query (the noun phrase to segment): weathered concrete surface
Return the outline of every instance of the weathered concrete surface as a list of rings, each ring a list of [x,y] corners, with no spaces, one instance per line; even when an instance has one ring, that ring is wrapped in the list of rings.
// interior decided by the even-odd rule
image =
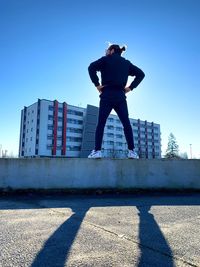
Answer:
[[[145,267],[200,266],[200,193],[193,194],[177,195],[150,194],[142,195],[108,195],[94,196],[88,195],[66,196],[38,196],[30,195],[18,197],[1,197],[0,202],[0,266],[5,267],[47,267],[59,267],[98,266],[132,267],[136,266]]]
[[[163,188],[172,189],[176,188],[181,189],[200,189],[200,160],[133,160],[123,159],[119,160],[107,159],[96,160],[86,159],[48,158],[43,158],[39,159],[0,159],[0,189],[4,189],[8,188],[15,189],[68,189],[105,188],[124,189],[139,188],[146,189],[157,188],[155,189]]]

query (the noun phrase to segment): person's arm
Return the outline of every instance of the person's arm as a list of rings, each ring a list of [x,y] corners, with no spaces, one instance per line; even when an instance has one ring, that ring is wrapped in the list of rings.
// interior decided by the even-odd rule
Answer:
[[[89,75],[91,80],[94,84],[96,87],[100,86],[99,79],[97,75],[97,72],[101,70],[103,66],[104,62],[104,57],[103,57],[99,59],[98,60],[91,63],[88,68]]]
[[[130,64],[129,71],[129,75],[131,76],[135,76],[135,78],[130,85],[129,88],[132,90],[137,87],[144,78],[145,76],[144,72],[139,68],[131,63]]]

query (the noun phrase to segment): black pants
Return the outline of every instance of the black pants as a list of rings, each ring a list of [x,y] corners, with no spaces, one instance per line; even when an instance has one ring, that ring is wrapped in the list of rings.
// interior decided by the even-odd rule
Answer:
[[[127,104],[125,96],[124,97],[119,99],[113,98],[115,99],[106,98],[102,97],[100,101],[99,112],[98,122],[95,135],[95,150],[101,150],[102,141],[103,137],[104,129],[106,122],[107,119],[112,109],[114,109],[118,116],[124,128],[124,132],[128,146],[128,149],[133,150],[134,148],[133,134],[128,115],[128,111]]]

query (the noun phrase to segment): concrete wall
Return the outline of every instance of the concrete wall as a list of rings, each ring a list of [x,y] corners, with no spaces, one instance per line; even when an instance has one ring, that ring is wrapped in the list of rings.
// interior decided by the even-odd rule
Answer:
[[[85,189],[97,188],[118,189],[158,189],[162,188],[169,189],[200,189],[200,160],[148,160],[108,159],[94,160],[88,159],[46,158],[41,158],[39,159],[0,159],[0,189],[4,189],[8,188],[15,189]]]

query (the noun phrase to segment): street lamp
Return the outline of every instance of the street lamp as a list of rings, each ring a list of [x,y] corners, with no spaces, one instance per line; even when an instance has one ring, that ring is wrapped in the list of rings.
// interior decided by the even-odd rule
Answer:
[[[192,160],[192,144],[190,144],[190,156]]]

